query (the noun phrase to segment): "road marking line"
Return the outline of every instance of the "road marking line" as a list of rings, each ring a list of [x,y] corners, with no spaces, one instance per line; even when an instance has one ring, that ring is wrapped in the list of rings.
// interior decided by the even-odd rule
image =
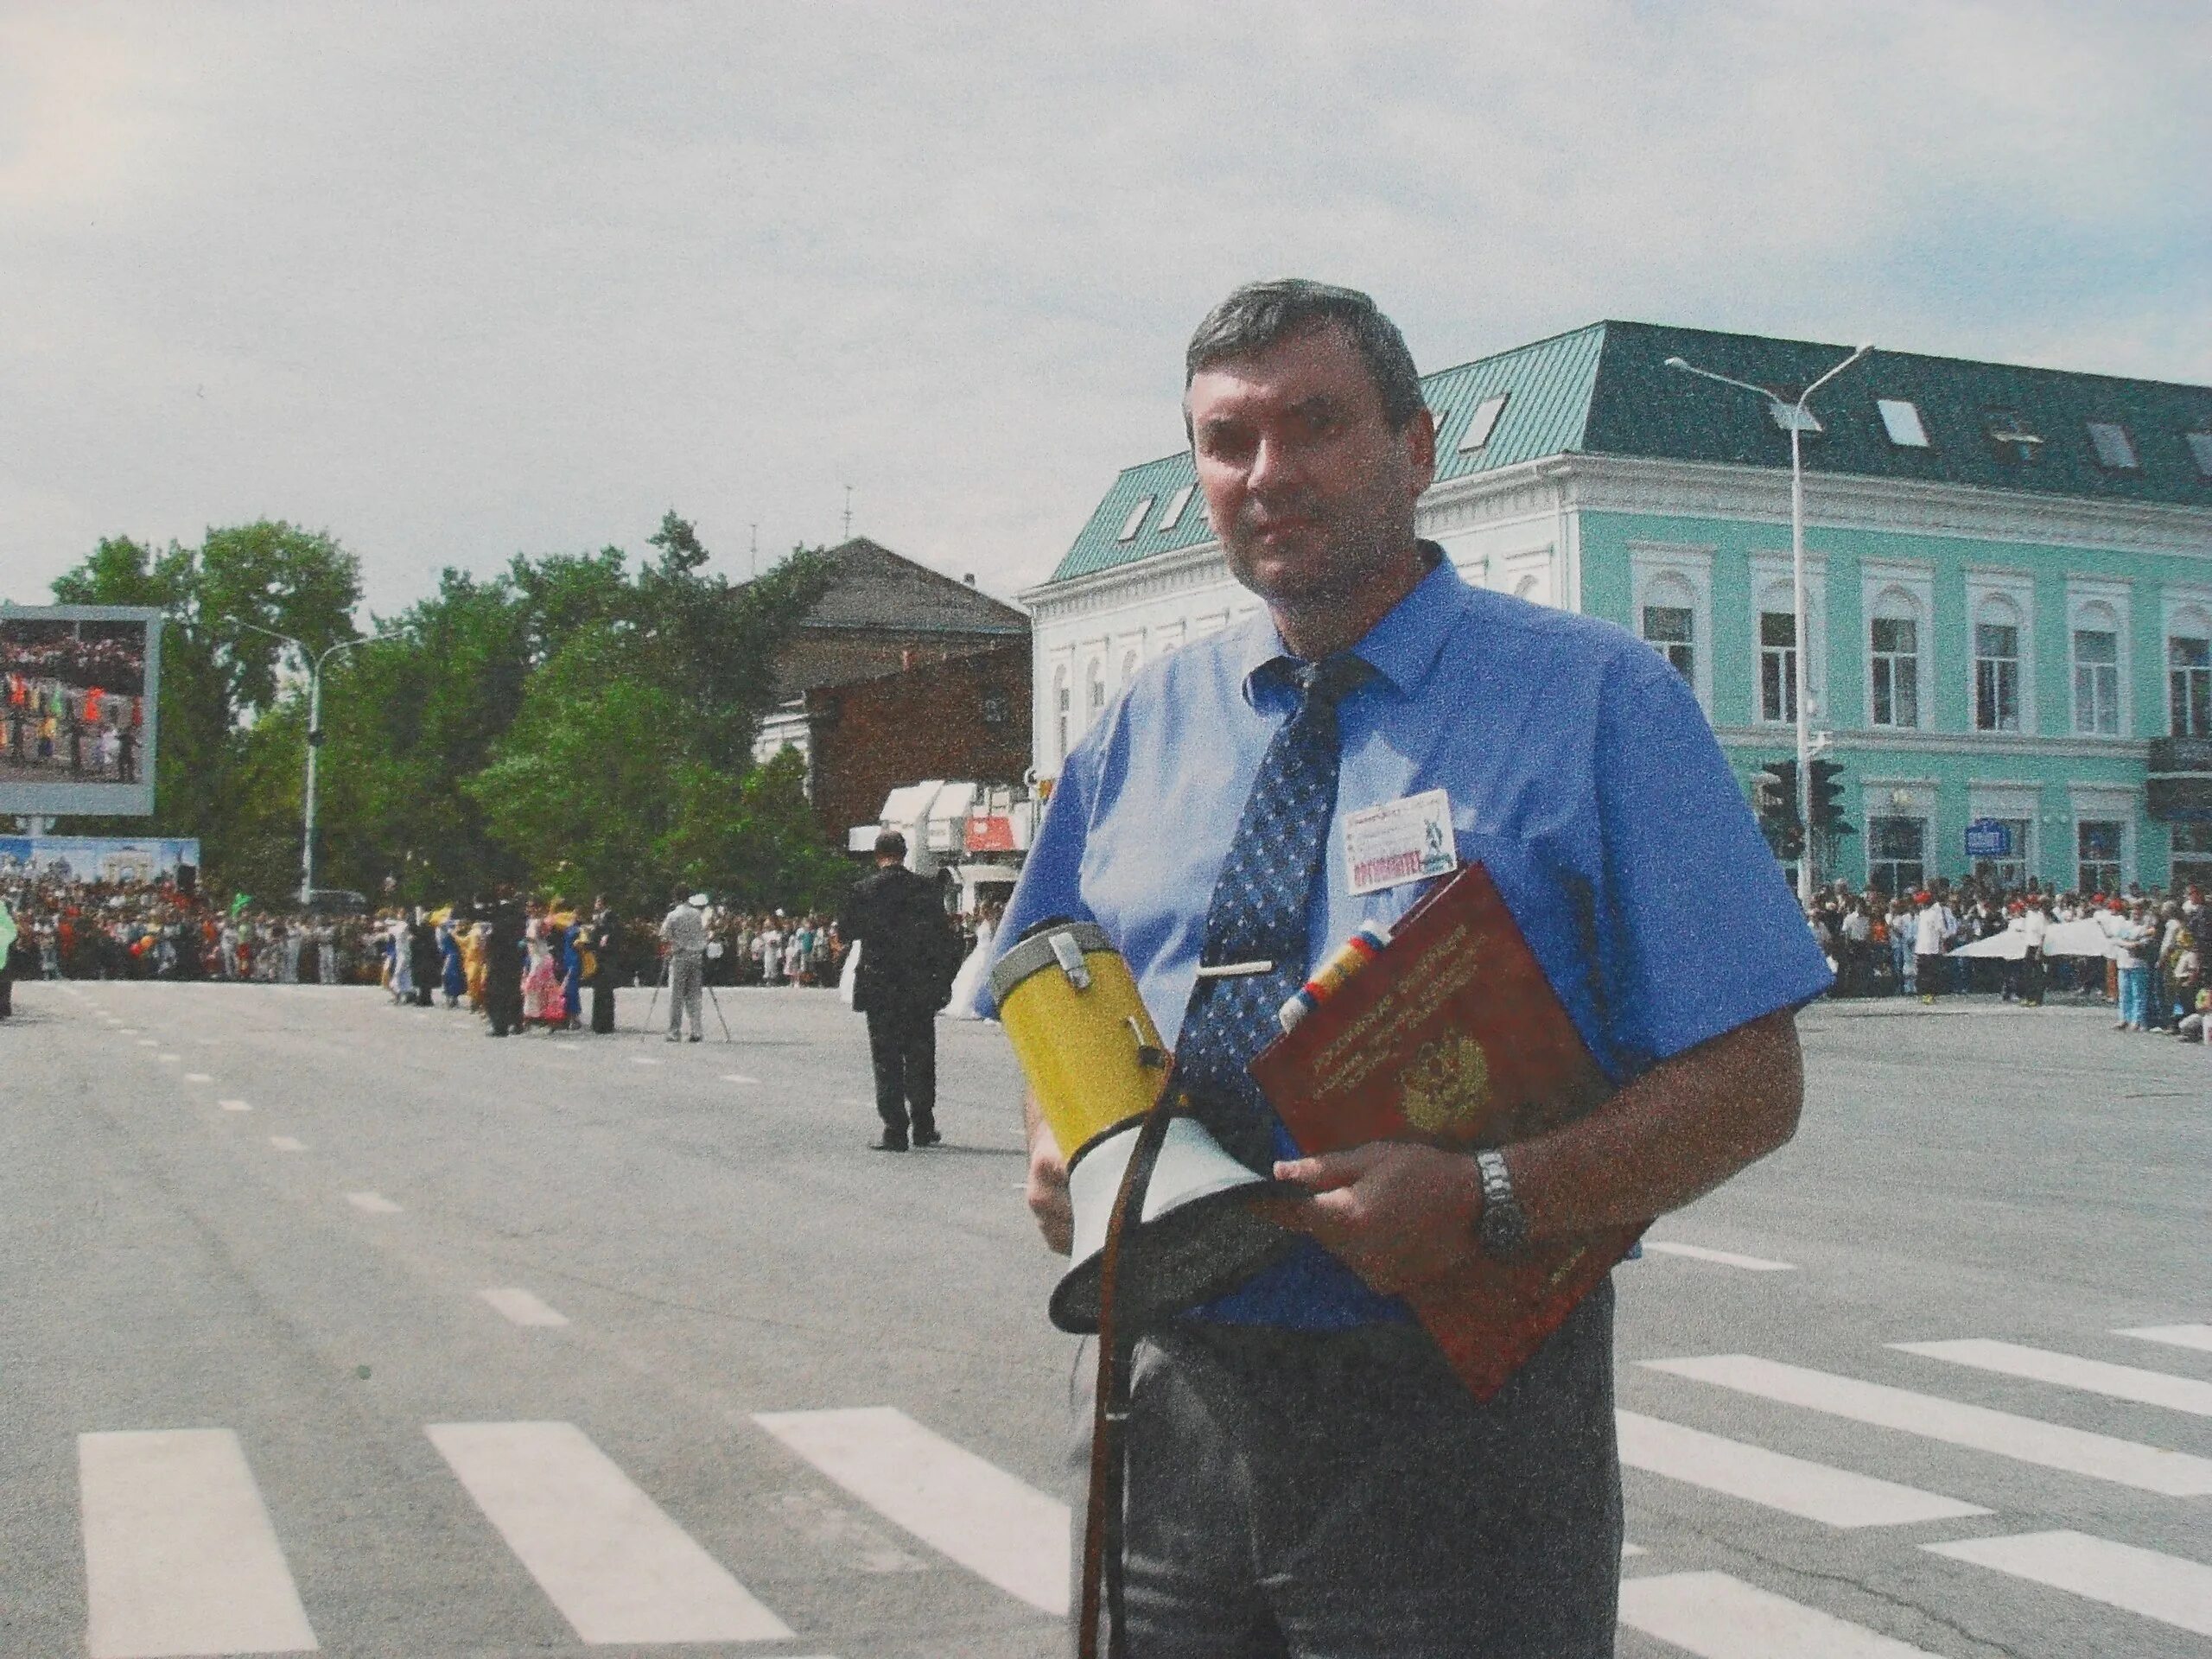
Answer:
[[[232,1112],[246,1112],[251,1110],[251,1105],[244,1100],[232,1098],[225,1098],[218,1103],[222,1109]]]
[[[1928,1651],[1745,1583],[1723,1573],[1707,1571],[1655,1575],[1626,1580],[1620,1585],[1620,1623],[1704,1659],[1938,1659]]]
[[[88,1614],[86,1644],[92,1659],[156,1659],[162,1656],[312,1651],[318,1647],[256,1483],[236,1436],[226,1429],[84,1433],[78,1440]]]
[[[216,1038],[204,1037],[196,1037],[194,1040],[196,1046],[211,1048],[221,1046],[221,1039]]]
[[[270,1146],[280,1152],[295,1153],[305,1150],[304,1143],[292,1137],[284,1135],[270,1136]]]
[[[1882,1384],[1741,1354],[1638,1362],[1644,1367],[1789,1404],[2031,1464],[2169,1496],[2212,1495],[2212,1460]]]
[[[118,1026],[117,1034],[135,1037],[138,1035],[141,1028]]]
[[[206,1084],[213,1081],[212,1075],[200,1072],[185,1073],[183,1080],[192,1083]]]
[[[1923,1549],[2057,1589],[2202,1635],[2212,1636],[2212,1566],[2071,1531],[2056,1531],[1923,1545]]]
[[[430,1425],[426,1432],[471,1497],[582,1642],[592,1644],[790,1640],[793,1633],[679,1527],[580,1430],[564,1421]]]
[[[480,1290],[480,1297],[514,1324],[524,1326],[564,1326],[569,1323],[568,1319],[525,1289],[516,1287],[495,1287]]]
[[[660,1058],[653,1057],[632,1057],[632,1064],[643,1066],[658,1065],[663,1063]]]
[[[2120,1331],[2113,1333],[2178,1347],[2212,1352],[2212,1325],[2198,1324],[2180,1324],[2161,1326],[2140,1327]]]
[[[740,1084],[758,1085],[760,1079],[749,1076],[732,1073],[734,1074],[722,1074],[722,1080]]]
[[[2212,1382],[1994,1340],[1961,1340],[1888,1344],[1900,1351],[2001,1374],[2203,1416],[2212,1416]]]
[[[137,1039],[136,1046],[152,1048],[158,1048],[159,1044],[157,1039],[147,1038],[141,1038]]]
[[[1617,1412],[1620,1459],[1624,1465],[1840,1529],[1909,1524],[1927,1521],[1990,1514],[1990,1510],[1960,1500],[1806,1460],[1624,1410]]]
[[[755,1421],[840,1487],[936,1550],[1010,1594],[1047,1613],[1064,1616],[1068,1610],[1069,1511],[1065,1505],[916,1422],[894,1408],[755,1414]]]
[[[1660,1241],[1646,1238],[1642,1241],[1643,1249],[1758,1272],[1796,1271],[1794,1264],[1672,1241]]]
[[[1623,1542],[1622,1553],[1624,1559],[1643,1555],[1647,1553],[1644,1548],[1631,1542]]]
[[[374,1192],[348,1192],[346,1198],[348,1202],[362,1211],[372,1214],[398,1213],[402,1206]]]
[[[173,1052],[164,1052],[157,1056],[158,1060],[164,1063],[172,1063],[180,1062],[182,1057],[180,1053]]]

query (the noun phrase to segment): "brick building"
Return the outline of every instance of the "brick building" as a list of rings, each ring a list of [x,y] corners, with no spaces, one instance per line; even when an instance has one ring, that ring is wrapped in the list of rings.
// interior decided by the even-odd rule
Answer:
[[[1030,624],[1025,613],[861,537],[830,550],[832,580],[778,667],[785,701],[763,721],[754,753],[764,762],[788,744],[807,761],[807,791],[827,841],[842,849],[851,825],[874,822],[889,791],[925,779],[955,779],[1002,785],[1020,783],[1029,767],[1032,750]]]
[[[913,667],[1029,639],[1030,620],[1024,612],[980,592],[970,579],[959,582],[858,537],[827,551],[831,579],[824,594],[798,627],[796,639],[779,664],[779,692],[786,702],[815,687],[849,684]]]

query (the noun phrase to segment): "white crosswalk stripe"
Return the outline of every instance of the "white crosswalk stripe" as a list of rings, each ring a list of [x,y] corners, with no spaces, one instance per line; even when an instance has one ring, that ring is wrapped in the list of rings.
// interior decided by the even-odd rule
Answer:
[[[1794,1264],[1675,1241],[1647,1238],[1641,1241],[1643,1250],[1756,1272],[1790,1272],[1797,1270]]]
[[[933,1548],[1007,1592],[1047,1613],[1064,1614],[1069,1606],[1069,1511],[1066,1506],[889,1407],[755,1414],[755,1421],[839,1486]]]
[[[1994,1340],[1963,1339],[1890,1344],[1903,1351],[2013,1376],[2203,1416],[2212,1416],[2212,1382]]]
[[[1923,1549],[2091,1599],[2201,1635],[2212,1636],[2212,1566],[2072,1531],[2056,1531],[1923,1545]]]
[[[1619,1454],[1623,1465],[1840,1529],[1887,1526],[1983,1515],[1989,1510],[1952,1498],[1783,1454],[1623,1409],[1617,1414]]]
[[[87,1649],[92,1659],[168,1659],[172,1656],[311,1651],[319,1647],[238,1438],[226,1429],[92,1433],[79,1436],[79,1500],[86,1572]]]
[[[2113,1333],[2174,1346],[2212,1353],[2212,1324],[2177,1324],[2168,1325],[2133,1328],[2119,1331]]]
[[[1702,1659],[1939,1659],[1922,1648],[1881,1634],[1717,1572],[1687,1572],[1630,1579],[1620,1586],[1620,1623]]]
[[[1643,1367],[1788,1404],[2040,1466],[2168,1496],[2186,1497],[2212,1493],[2212,1460],[1917,1392],[1746,1355],[1641,1361]]]
[[[789,1640],[793,1633],[698,1545],[579,1429],[562,1421],[431,1425],[426,1432],[469,1494],[582,1642],[589,1644]]]

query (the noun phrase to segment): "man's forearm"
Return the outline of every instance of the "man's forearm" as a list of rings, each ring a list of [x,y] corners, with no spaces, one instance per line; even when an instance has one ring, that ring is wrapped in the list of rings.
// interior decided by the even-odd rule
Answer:
[[[1516,1197],[1528,1216],[1531,1236],[1538,1239],[1652,1219],[1692,1201],[1788,1141],[1796,1128],[1802,1093],[1802,1062],[1791,1011],[1785,1010],[1751,1022],[1656,1065],[1582,1120],[1504,1149]]]

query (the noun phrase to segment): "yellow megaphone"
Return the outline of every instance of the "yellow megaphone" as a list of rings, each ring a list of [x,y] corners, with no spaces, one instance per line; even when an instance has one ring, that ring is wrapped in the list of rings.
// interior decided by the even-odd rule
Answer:
[[[1036,925],[994,966],[990,979],[1001,1020],[1048,1128],[1067,1160],[1073,1218],[1073,1265],[1052,1294],[1049,1316],[1065,1332],[1089,1334],[1099,1326],[1102,1262],[1118,1195],[1139,1142],[1139,1130],[1168,1081],[1168,1057],[1128,967],[1102,927],[1058,918]],[[1116,1320],[1124,1331],[1219,1296],[1287,1252],[1295,1241],[1285,1230],[1249,1212],[1243,1200],[1275,1185],[1230,1156],[1196,1118],[1173,1106],[1146,1185],[1133,1198],[1116,1273]]]

